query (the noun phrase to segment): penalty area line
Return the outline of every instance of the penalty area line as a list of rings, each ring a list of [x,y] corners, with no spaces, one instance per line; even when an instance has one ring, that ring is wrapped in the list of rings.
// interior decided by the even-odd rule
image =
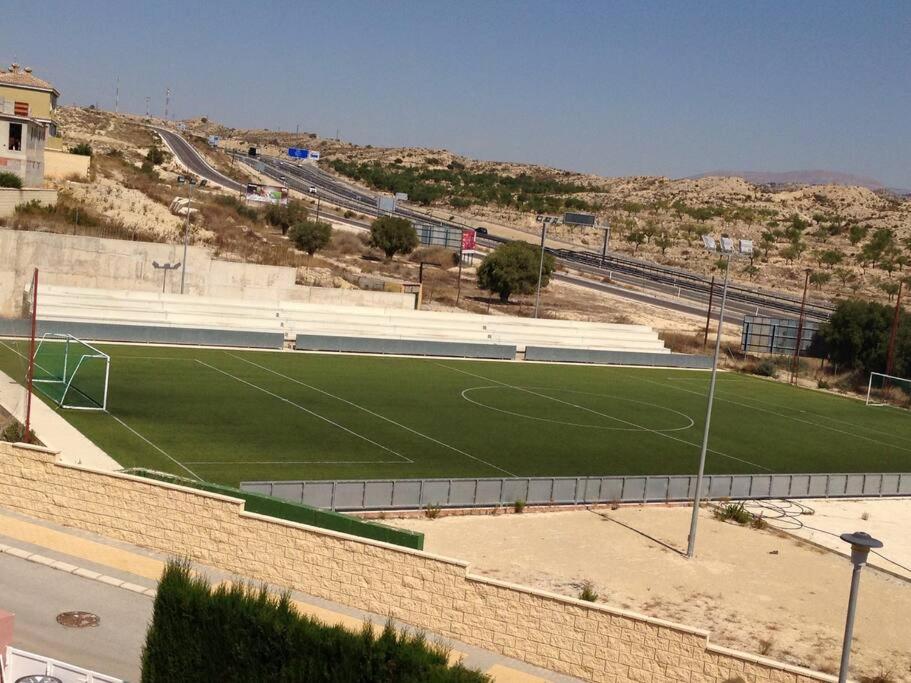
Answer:
[[[353,436],[369,443],[401,459],[408,464],[413,464],[413,460],[384,445],[309,409],[285,397],[279,395],[264,388],[196,358],[196,362],[223,375],[266,394],[298,409],[331,425]]]
[[[453,446],[373,411],[363,406],[297,379],[226,351],[227,355],[238,360],[327,396],[335,399],[385,421],[411,433],[457,453],[512,477],[519,476],[514,473]]]

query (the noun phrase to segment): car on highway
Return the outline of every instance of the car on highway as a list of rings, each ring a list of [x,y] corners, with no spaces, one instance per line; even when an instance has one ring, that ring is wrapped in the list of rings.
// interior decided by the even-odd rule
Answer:
[[[312,194],[317,194],[318,192],[318,190],[316,186],[310,186],[309,189],[309,193]]]
[[[488,229],[483,227],[476,227],[474,230],[476,234],[476,235],[480,235],[484,236],[488,235]]]

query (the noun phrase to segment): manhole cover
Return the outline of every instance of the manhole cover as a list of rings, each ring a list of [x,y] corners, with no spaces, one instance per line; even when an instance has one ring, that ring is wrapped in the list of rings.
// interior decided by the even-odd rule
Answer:
[[[96,615],[92,613],[81,611],[69,611],[57,614],[56,621],[60,624],[67,627],[77,628],[96,627],[100,622],[100,618]]]

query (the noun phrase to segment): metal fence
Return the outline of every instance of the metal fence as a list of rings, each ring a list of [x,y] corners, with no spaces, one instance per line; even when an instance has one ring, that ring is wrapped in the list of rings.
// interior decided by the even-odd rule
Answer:
[[[264,494],[324,509],[350,510],[416,509],[432,505],[447,507],[486,507],[511,504],[520,500],[530,505],[572,505],[623,502],[669,502],[690,500],[694,495],[696,475],[648,476],[423,479],[272,481],[241,482],[241,490]],[[911,473],[840,473],[836,474],[765,474],[705,475],[704,496],[711,499],[725,498],[738,499],[858,497],[873,497],[911,495]]]
[[[762,316],[748,316],[744,317],[742,329],[742,351],[752,353],[766,353],[790,355],[794,353],[797,336],[799,321],[795,319],[785,318],[774,318]],[[801,332],[801,351],[806,351],[809,347],[815,334],[819,330],[820,323],[816,321],[805,320]]]

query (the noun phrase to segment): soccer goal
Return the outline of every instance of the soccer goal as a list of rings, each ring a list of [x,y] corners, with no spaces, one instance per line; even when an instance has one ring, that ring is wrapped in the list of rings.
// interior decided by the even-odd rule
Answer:
[[[880,373],[870,372],[866,402],[867,406],[881,406],[888,405],[905,408],[911,407],[911,379],[897,377]]]
[[[34,386],[62,408],[106,411],[107,403],[110,357],[96,348],[68,334],[49,333],[42,336],[34,355]]]

